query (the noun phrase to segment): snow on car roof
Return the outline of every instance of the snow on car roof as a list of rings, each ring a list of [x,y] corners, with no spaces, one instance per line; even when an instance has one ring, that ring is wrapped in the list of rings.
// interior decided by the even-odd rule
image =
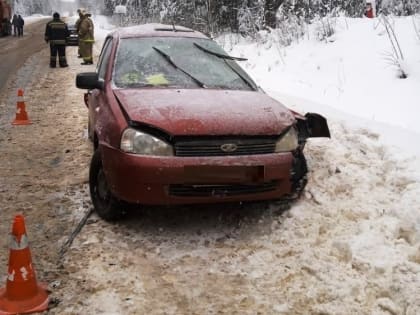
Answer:
[[[113,36],[117,35],[121,38],[138,37],[169,36],[178,37],[209,38],[202,33],[193,30],[189,28],[177,25],[170,25],[155,23],[148,24],[144,24],[140,25],[121,28],[118,29],[112,33]]]

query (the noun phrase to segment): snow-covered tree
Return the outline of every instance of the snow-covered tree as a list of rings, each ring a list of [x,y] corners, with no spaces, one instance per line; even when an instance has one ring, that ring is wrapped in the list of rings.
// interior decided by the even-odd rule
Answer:
[[[352,17],[362,17],[367,0],[241,0],[105,0],[78,0],[82,3],[95,1],[97,7],[103,7],[102,13],[112,15],[116,5],[126,5],[128,10],[125,24],[132,24],[148,22],[154,22],[175,23],[194,28],[209,34],[213,34],[224,31],[238,32],[245,34],[256,32],[264,27],[275,28],[286,20],[291,20],[295,22],[309,21],[343,13]],[[420,0],[376,0],[378,12],[408,15],[420,11]],[[14,0],[18,1],[41,2],[45,3],[57,0]]]

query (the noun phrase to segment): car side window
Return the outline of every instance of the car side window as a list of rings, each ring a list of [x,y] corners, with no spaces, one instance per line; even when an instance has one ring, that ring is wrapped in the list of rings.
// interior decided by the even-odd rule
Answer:
[[[104,79],[105,77],[107,66],[108,68],[110,53],[111,53],[112,43],[112,39],[107,39],[104,45],[98,64],[98,78],[100,79]]]

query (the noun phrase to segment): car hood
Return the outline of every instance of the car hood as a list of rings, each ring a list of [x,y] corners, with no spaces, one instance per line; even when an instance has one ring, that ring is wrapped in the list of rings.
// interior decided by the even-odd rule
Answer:
[[[294,123],[295,119],[291,111],[278,102],[261,92],[247,91],[192,89],[115,89],[114,93],[130,120],[150,125],[165,131],[172,135],[276,135],[280,133],[286,128]]]

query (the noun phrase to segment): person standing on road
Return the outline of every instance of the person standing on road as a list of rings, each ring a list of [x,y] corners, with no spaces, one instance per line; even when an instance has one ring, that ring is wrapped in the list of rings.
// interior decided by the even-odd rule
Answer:
[[[14,14],[12,19],[13,31],[14,36],[17,36],[18,34],[18,18],[17,14]]]
[[[23,36],[23,32],[24,20],[21,15],[18,15],[18,34],[19,38],[21,36]]]
[[[368,2],[366,5],[365,11],[364,14],[367,18],[373,18],[374,16],[373,10],[372,3]]]
[[[69,35],[69,31],[66,23],[61,20],[59,13],[55,12],[53,15],[53,20],[47,23],[45,31],[45,41],[50,44],[50,67],[55,69],[56,65],[56,58],[58,54],[59,63],[60,67],[68,67],[65,50],[66,48],[66,39]]]
[[[78,35],[79,33],[80,23],[83,16],[82,11],[82,9],[78,9],[77,12],[79,16],[80,17],[76,20],[75,25],[76,31]],[[82,58],[80,46],[80,41],[79,39],[78,48],[78,58]]]
[[[81,11],[82,17],[79,26],[79,44],[80,50],[83,60],[82,65],[88,65],[93,64],[93,54],[94,32],[94,25],[90,17],[92,15],[84,10]]]

